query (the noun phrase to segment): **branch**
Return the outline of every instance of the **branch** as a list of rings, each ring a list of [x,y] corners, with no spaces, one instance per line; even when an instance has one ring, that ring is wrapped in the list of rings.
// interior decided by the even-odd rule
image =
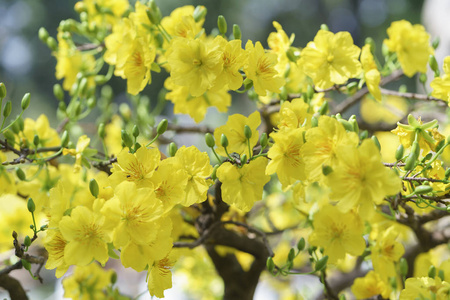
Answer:
[[[168,126],[167,130],[175,131],[178,133],[200,133],[204,134],[209,133],[213,133],[214,131],[213,129],[207,126],[188,126],[182,125],[184,126],[172,124],[168,124]]]
[[[441,99],[426,95],[414,93],[406,92],[402,92],[380,88],[382,94],[389,95],[397,96],[411,99],[429,101],[429,102],[436,101],[439,105],[444,106],[448,106],[447,102]]]

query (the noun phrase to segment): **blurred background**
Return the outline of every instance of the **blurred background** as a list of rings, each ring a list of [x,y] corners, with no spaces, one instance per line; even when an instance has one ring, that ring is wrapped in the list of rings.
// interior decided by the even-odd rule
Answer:
[[[366,37],[372,37],[376,42],[378,55],[381,51],[381,42],[387,37],[386,30],[392,21],[406,19],[413,24],[422,23],[433,36],[441,36],[441,46],[438,52],[438,63],[442,65],[442,60],[450,47],[445,36],[445,20],[448,16],[450,1],[446,0],[279,0],[200,0],[196,1],[182,0],[155,0],[164,15],[168,15],[174,8],[185,5],[204,5],[208,10],[205,25],[207,34],[216,26],[218,14],[225,15],[230,32],[233,23],[241,26],[243,45],[249,39],[262,42],[263,46],[267,47],[267,38],[270,32],[275,31],[271,21],[279,22],[288,35],[295,33],[294,46],[302,48],[313,39],[321,24],[327,24],[332,32],[347,31],[351,33],[356,45],[363,46]],[[38,38],[39,27],[45,27],[52,37],[56,37],[56,29],[60,21],[69,18],[79,19],[73,8],[77,0],[0,0],[0,82],[5,82],[8,92],[7,99],[12,100],[17,113],[20,107],[20,101],[25,93],[30,92],[32,96],[31,108],[26,111],[26,117],[36,118],[41,114],[47,115],[53,127],[57,125],[56,115],[57,101],[53,94],[53,85],[58,81],[54,78],[56,61],[51,52]],[[53,271],[42,271],[47,285],[32,299],[60,299],[62,294],[60,282],[55,285]],[[154,101],[166,75],[162,73],[153,75],[153,84],[143,91]],[[117,102],[126,101],[126,82],[119,78],[114,78],[110,83],[117,97]],[[145,283],[132,279],[133,273],[129,272],[124,278],[128,278],[124,284],[130,286],[135,285],[136,290],[145,291]],[[256,299],[277,299],[277,296],[263,286],[258,288]],[[178,289],[172,289],[169,299],[190,299],[181,296]],[[30,282],[24,284],[25,288],[32,289],[38,282],[32,283],[28,275],[22,277]],[[416,83],[415,79],[406,79],[402,82],[412,88]],[[147,299],[149,293],[138,299]],[[18,275],[27,275],[24,271]]]

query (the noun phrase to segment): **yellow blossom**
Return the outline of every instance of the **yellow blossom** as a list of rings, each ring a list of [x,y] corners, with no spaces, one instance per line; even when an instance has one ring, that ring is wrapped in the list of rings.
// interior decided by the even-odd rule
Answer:
[[[222,51],[223,51],[222,55],[223,67],[222,71],[217,77],[214,84],[214,89],[219,89],[226,85],[231,90],[237,90],[242,86],[243,78],[239,70],[243,67],[246,62],[247,57],[245,52],[241,46],[241,40],[237,40],[227,41],[222,37],[218,36],[218,42],[221,46]]]
[[[308,104],[304,102],[302,98],[296,98],[291,101],[285,101],[281,106],[279,112],[279,117],[280,119],[277,125],[279,129],[287,128],[285,129],[293,129],[301,127],[311,127],[310,123],[312,115],[310,112],[310,108]]]
[[[248,54],[248,65],[244,67],[244,71],[247,76],[247,78],[252,80],[255,91],[259,96],[266,96],[268,90],[269,91],[275,93],[279,93],[281,88],[285,83],[285,80],[283,79],[275,68],[277,61],[277,56],[273,53],[266,53],[260,42],[255,42],[255,47],[250,39],[245,46],[245,50]]]
[[[329,261],[333,263],[339,259],[343,259],[346,253],[356,256],[361,255],[365,249],[366,245],[363,235],[363,228],[362,223],[358,215],[353,211],[345,213],[340,212],[340,210],[330,204],[323,207],[314,215],[313,224],[314,229],[312,233],[309,237],[309,241],[312,245],[324,248],[324,255],[329,255]]]
[[[329,31],[319,30],[313,41],[308,43],[301,53],[300,63],[303,67],[306,74],[312,78],[317,88],[322,89],[330,88],[334,84],[344,84],[350,78],[357,76],[361,73],[361,65],[358,59],[360,52],[360,48],[353,44],[353,40],[349,32],[339,32],[335,34]]]
[[[48,253],[48,258],[45,267],[47,269],[56,269],[55,277],[59,278],[64,275],[67,271],[70,265],[65,262],[64,255],[65,247],[67,243],[59,230],[51,229],[47,231],[44,243],[44,246]]]
[[[159,298],[164,298],[164,290],[168,289],[172,287],[172,277],[171,270],[176,262],[178,255],[173,250],[164,258],[154,262],[153,266],[150,267],[148,273],[148,288],[151,296],[155,296]]]
[[[245,212],[250,210],[255,202],[261,200],[264,186],[270,179],[270,176],[265,175],[265,169],[267,165],[267,159],[263,157],[259,157],[254,160],[251,160],[249,164],[245,164],[241,167],[235,166],[228,162],[223,163],[217,170],[217,177],[222,183],[221,189],[222,191],[222,198],[225,203],[236,206],[239,209]]]
[[[35,121],[30,118],[26,118],[24,121],[23,139],[24,137],[28,142],[28,147],[31,147],[32,142],[35,135],[39,135],[39,143],[38,147],[51,147],[60,146],[61,142],[58,134],[56,130],[50,127],[48,119],[46,115],[42,114]]]
[[[286,54],[290,47],[294,39],[295,35],[293,33],[290,38],[289,38],[279,23],[273,20],[272,24],[278,32],[271,32],[267,40],[268,44],[270,48],[278,57],[278,62],[276,66],[277,71],[281,74],[284,73],[289,63],[289,60]]]
[[[390,292],[390,286],[385,282],[381,278],[379,274],[373,271],[369,271],[365,276],[360,278],[356,278],[351,288],[352,291],[356,298],[357,299],[368,299],[378,295],[380,295],[384,298],[389,298]]]
[[[84,136],[79,137],[76,147],[76,149],[70,149],[64,148],[63,151],[63,155],[65,155],[69,154],[73,156],[75,156],[76,160],[74,167],[74,172],[76,173],[80,171],[84,152],[87,148],[89,146],[90,140],[86,135],[82,135]]]
[[[194,21],[193,15],[195,7],[191,5],[187,5],[185,6],[179,7],[173,10],[170,15],[165,17],[161,20],[161,24],[164,28],[171,36],[176,37],[181,37],[185,38],[194,39],[197,34],[202,30],[202,26],[204,22],[204,17],[196,22]]]
[[[448,101],[450,97],[450,56],[448,56],[444,58],[443,69],[445,74],[441,77],[435,77],[430,84],[430,85],[433,90],[431,95],[435,97],[443,100]]]
[[[422,25],[417,24],[413,25],[406,20],[394,21],[387,30],[389,38],[384,40],[384,44],[388,46],[389,50],[396,53],[399,61],[404,72],[409,78],[418,72],[426,73],[429,55],[434,53],[433,49],[430,45],[430,36]]]
[[[399,300],[420,299],[429,299],[444,300],[448,300],[450,295],[450,283],[442,280],[438,277],[435,279],[427,277],[417,277],[415,278],[408,278],[405,283],[405,289],[402,290],[400,296]]]
[[[364,77],[367,87],[372,95],[377,101],[381,101],[381,92],[379,86],[380,81],[381,77],[380,73],[378,70],[372,54],[370,48],[371,48],[369,44],[366,44],[362,49],[361,54],[361,58],[360,58],[362,65],[364,73]]]

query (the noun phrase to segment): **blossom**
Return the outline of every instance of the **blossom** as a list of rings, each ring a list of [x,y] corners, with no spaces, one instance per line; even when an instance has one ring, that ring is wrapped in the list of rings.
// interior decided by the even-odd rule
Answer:
[[[309,127],[312,115],[309,111],[310,111],[310,106],[306,103],[300,98],[296,98],[291,101],[285,101],[281,106],[279,112],[279,117],[280,119],[277,125],[280,129],[286,128],[289,129],[293,129],[303,127]]]
[[[444,58],[443,69],[445,74],[441,77],[435,77],[430,84],[430,85],[433,90],[431,95],[434,97],[447,101],[449,100],[450,96],[450,56],[448,56]]]
[[[275,21],[271,22],[277,31],[278,32],[271,32],[268,37],[267,41],[270,48],[277,55],[278,59],[278,63],[276,66],[277,71],[281,74],[284,73],[289,63],[289,60],[286,54],[290,47],[294,39],[295,35],[293,33],[290,38],[289,38],[279,23]]]
[[[222,37],[218,36],[217,38],[223,52],[222,54],[223,68],[221,73],[217,77],[214,84],[214,89],[220,88],[227,85],[230,90],[236,90],[240,88],[243,82],[243,78],[239,71],[243,67],[247,60],[246,52],[241,48],[241,40],[237,40],[227,41]]]
[[[366,82],[367,87],[372,95],[377,101],[381,101],[381,92],[379,86],[380,81],[381,77],[380,73],[378,70],[372,54],[370,49],[370,45],[366,44],[362,49],[361,54],[361,58],[360,58],[362,65],[364,73],[364,78]]]
[[[76,265],[83,266],[88,264],[94,259],[98,260],[100,263],[105,264],[108,259],[108,250],[107,243],[112,242],[111,231],[107,229],[107,225],[105,221],[105,217],[92,211],[88,208],[83,206],[77,206],[72,211],[70,216],[64,216],[59,223],[59,227],[63,237],[68,242],[65,247],[64,252],[64,260],[70,265]]]
[[[275,68],[278,60],[276,54],[272,53],[266,53],[263,48],[260,42],[256,42],[254,46],[251,40],[246,43],[245,49],[248,54],[248,65],[244,66],[244,71],[248,78],[252,80],[255,91],[259,96],[266,96],[268,90],[269,91],[275,93],[279,93],[281,88],[285,84],[285,80],[283,79]]]
[[[159,298],[164,298],[164,290],[168,289],[172,287],[172,277],[171,270],[176,262],[178,256],[173,250],[165,257],[159,260],[154,262],[153,266],[150,267],[148,273],[148,288],[151,296],[155,296]]]
[[[353,40],[349,32],[339,32],[335,34],[329,31],[319,30],[313,42],[309,42],[305,48],[301,51],[300,63],[303,67],[305,73],[312,78],[317,88],[322,89],[330,88],[334,84],[343,84],[350,78],[357,76],[361,73],[361,65],[358,59],[360,52],[360,48],[353,44]]]
[[[253,206],[254,202],[261,200],[264,186],[270,179],[270,176],[265,175],[265,169],[267,165],[267,159],[263,157],[259,157],[254,160],[251,160],[249,164],[244,164],[241,168],[228,162],[223,163],[218,169],[216,174],[218,178],[222,183],[222,200],[227,204],[236,206],[239,209],[245,212],[249,211]]]
[[[329,262],[335,262],[339,259],[343,259],[346,253],[356,256],[361,255],[365,249],[366,245],[363,235],[363,228],[361,220],[355,212],[342,213],[339,209],[331,205],[326,205],[319,210],[314,216],[313,223],[314,230],[309,237],[309,241],[312,245],[324,248],[324,255],[329,255]]]
[[[356,278],[351,288],[353,293],[357,299],[366,299],[371,298],[378,295],[382,295],[383,298],[388,298],[391,290],[388,284],[382,280],[379,274],[373,271],[369,271],[364,277],[360,278]]]
[[[23,138],[27,140],[30,144],[33,140],[35,135],[39,135],[39,147],[52,147],[62,145],[58,134],[56,130],[50,127],[50,125],[47,116],[42,113],[36,120],[36,121],[30,118],[25,118],[24,123]]]
[[[423,26],[419,24],[413,25],[406,20],[394,21],[387,30],[389,38],[384,40],[384,44],[386,44],[390,51],[395,52],[397,56],[405,75],[409,77],[413,76],[415,73],[420,72],[425,73],[427,70],[427,66],[429,55],[433,54],[434,52],[429,42],[430,36],[425,30]]]
[[[426,299],[447,300],[450,294],[450,282],[442,281],[438,276],[435,279],[427,277],[421,277],[419,278],[408,278],[405,283],[405,289],[402,290],[400,294],[400,300],[419,299]]]
[[[65,248],[67,243],[59,230],[54,230],[52,229],[48,231],[44,241],[44,246],[48,253],[48,258],[45,267],[47,269],[56,269],[55,277],[59,278],[64,275],[67,271],[70,265],[65,262],[64,256]]]
[[[76,157],[76,161],[74,167],[74,172],[76,173],[80,171],[83,157],[85,151],[89,145],[90,141],[90,137],[89,139],[86,134],[82,136],[80,136],[77,142],[76,149],[70,149],[64,148],[63,151],[63,155],[65,155],[69,154]]]

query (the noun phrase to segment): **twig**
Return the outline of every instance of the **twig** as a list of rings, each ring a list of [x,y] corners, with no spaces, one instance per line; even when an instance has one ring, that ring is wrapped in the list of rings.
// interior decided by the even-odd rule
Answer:
[[[172,124],[168,124],[168,130],[175,131],[178,133],[202,133],[204,134],[209,133],[213,133],[214,131],[213,129],[207,126],[190,126],[182,125],[184,126]]]
[[[449,104],[445,101],[441,99],[426,95],[414,93],[406,92],[401,92],[393,90],[383,89],[385,88],[380,88],[381,93],[386,95],[390,95],[402,97],[412,99],[419,100],[432,101],[436,101],[439,105],[446,106]]]

